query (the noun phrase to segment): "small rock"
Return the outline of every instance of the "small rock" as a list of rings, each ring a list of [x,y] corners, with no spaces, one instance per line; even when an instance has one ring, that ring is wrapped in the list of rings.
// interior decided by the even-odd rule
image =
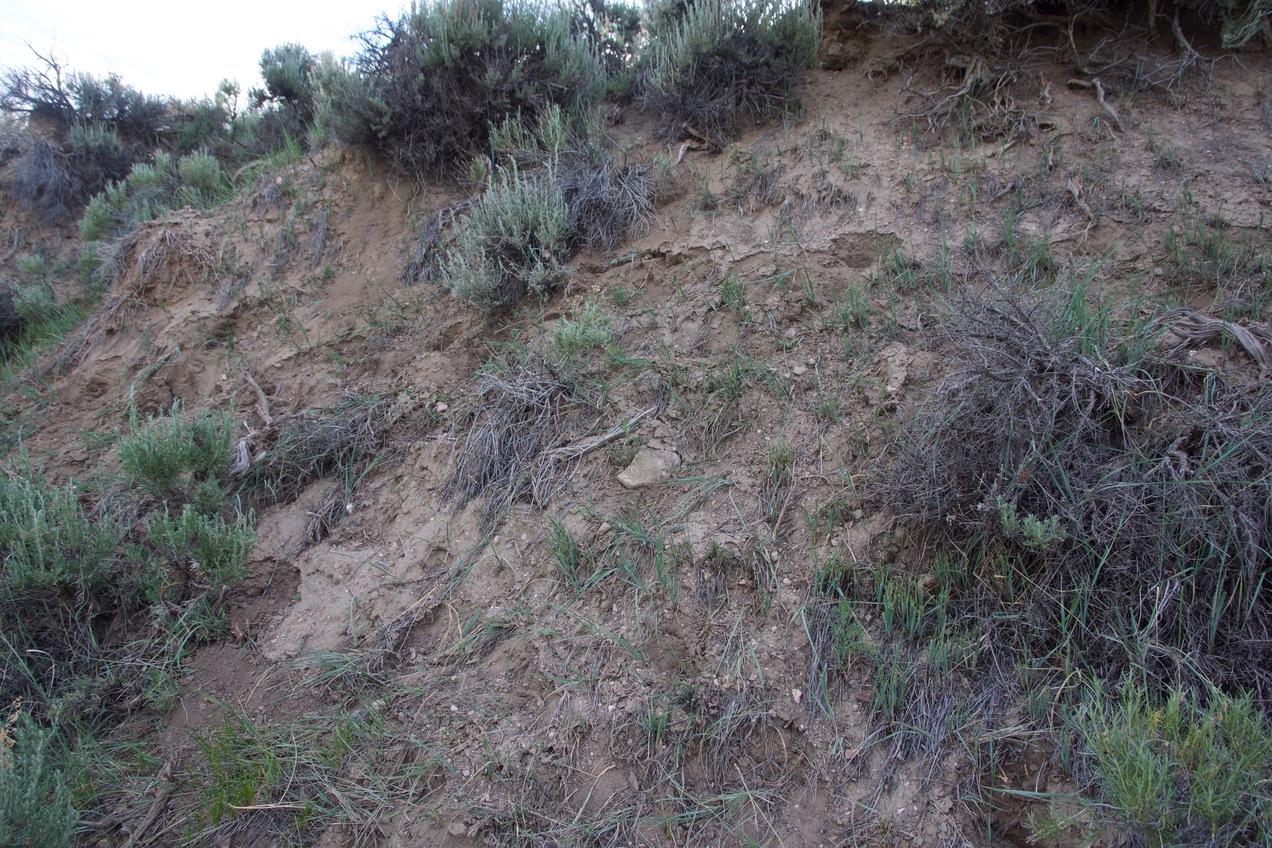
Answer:
[[[449,409],[448,404],[442,402],[438,402],[435,408],[438,413],[445,413]]]
[[[1160,267],[1154,267],[1152,271],[1152,275],[1156,277],[1160,277],[1164,275],[1164,268]]]
[[[461,821],[454,821],[448,826],[447,831],[452,837],[459,838],[466,836],[467,832],[466,826]]]
[[[650,448],[646,446],[639,451],[629,466],[617,476],[619,481],[627,489],[640,489],[664,483],[671,479],[673,470],[681,464],[681,459],[676,451]]]
[[[792,372],[795,376],[802,376],[807,373],[807,367],[801,364],[793,367]]]

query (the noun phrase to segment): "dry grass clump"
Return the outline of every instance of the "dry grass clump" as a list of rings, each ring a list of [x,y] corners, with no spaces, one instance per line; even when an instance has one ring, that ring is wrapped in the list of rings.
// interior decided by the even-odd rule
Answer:
[[[657,185],[652,169],[646,166],[626,164],[621,166],[611,160],[610,155],[589,150],[561,157],[556,170],[556,180],[565,199],[567,210],[567,223],[571,244],[576,250],[613,251],[628,239],[642,235],[652,214]]]
[[[357,481],[385,444],[394,401],[377,396],[351,396],[331,406],[310,409],[290,419],[277,422],[276,434],[260,461],[252,467],[246,481],[267,503],[282,504],[293,503],[311,482],[337,473],[348,485]]]
[[[628,434],[637,423],[655,411],[652,407],[603,432],[568,441],[567,432],[589,433],[599,421],[599,412],[606,406],[605,359],[616,339],[609,315],[594,303],[585,305],[570,318],[559,319],[551,333],[529,345],[515,343],[488,365],[477,383],[471,425],[444,491],[461,506],[475,498],[484,498],[481,527],[487,534],[497,528],[515,502],[526,502],[542,508],[568,484],[582,456]]]
[[[884,499],[906,521],[971,554],[973,564],[998,560],[1012,563],[1027,601],[1027,630],[1033,651],[1053,656],[1058,667],[1079,667],[1113,682],[1132,671],[1151,680],[1254,693],[1261,706],[1272,702],[1272,614],[1263,577],[1272,547],[1272,390],[1261,382],[1246,386],[1219,374],[1190,369],[1157,347],[1163,323],[1131,326],[1079,288],[1031,293],[998,284],[979,296],[962,295],[945,325],[955,368],[902,429],[879,487]],[[988,588],[1001,587],[1004,568],[983,575]]]
[[[496,528],[516,501],[528,500],[539,507],[545,505],[565,481],[546,463],[545,450],[556,443],[563,428],[563,419],[573,394],[572,383],[553,372],[544,361],[522,363],[509,373],[488,373],[477,386],[477,409],[474,423],[468,434],[446,487],[446,494],[462,505],[477,497],[483,497],[482,527],[489,532]]]
[[[394,399],[371,395],[351,395],[328,407],[314,408],[298,414],[270,420],[265,430],[241,441],[235,474],[243,478],[242,487],[260,505],[293,503],[311,483],[324,478],[335,478],[335,484],[309,509],[308,540],[318,543],[329,534],[346,512],[346,504],[365,476],[383,456],[389,430],[405,411]],[[247,455],[251,443],[269,444],[253,459]]]

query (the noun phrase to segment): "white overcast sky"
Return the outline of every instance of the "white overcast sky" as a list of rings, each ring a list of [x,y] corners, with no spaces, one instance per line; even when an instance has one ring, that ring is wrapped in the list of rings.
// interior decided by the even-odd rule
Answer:
[[[146,93],[187,98],[213,94],[221,78],[238,79],[243,92],[259,84],[258,62],[262,50],[287,42],[299,42],[315,53],[330,50],[345,57],[357,51],[351,36],[372,27],[378,14],[399,15],[407,0],[342,0],[301,2],[297,0],[216,0],[199,3],[168,0],[0,0],[0,68],[28,66],[35,61],[28,44],[45,54],[52,49],[66,68],[102,76],[114,71],[128,84]]]

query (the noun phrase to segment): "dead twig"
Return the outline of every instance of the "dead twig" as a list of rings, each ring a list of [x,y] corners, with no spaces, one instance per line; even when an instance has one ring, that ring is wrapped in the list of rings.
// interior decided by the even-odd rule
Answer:
[[[180,355],[182,349],[177,345],[157,360],[144,368],[130,384],[129,391],[130,397],[136,390],[136,389],[145,383],[156,373]]]
[[[242,370],[245,379],[253,389],[257,397],[256,411],[267,428],[273,425],[273,421],[269,401],[259,384],[253,377],[245,365]]]
[[[156,784],[161,786],[140,824],[133,830],[123,848],[133,848],[142,843],[142,839],[162,812],[171,796],[174,787],[169,781],[172,765],[172,761],[166,761],[156,778]]]
[[[1099,77],[1090,81],[1075,79],[1070,79],[1067,84],[1071,87],[1094,88],[1097,94],[1097,100],[1101,107],[1113,120],[1120,133],[1125,131],[1120,115],[1112,105],[1107,102],[1103,85]]]
[[[1236,323],[1212,317],[1187,307],[1168,311],[1153,322],[1153,329],[1166,329],[1181,340],[1167,348],[1167,353],[1176,353],[1192,345],[1226,336],[1236,341],[1259,367],[1261,379],[1267,379],[1272,373],[1272,356],[1266,344],[1272,344],[1272,335],[1266,329],[1246,327]]]
[[[629,419],[625,422],[598,436],[551,450],[548,454],[558,460],[570,460],[580,458],[590,452],[622,436],[629,434],[632,428],[642,420],[657,412],[658,406],[652,406]]]

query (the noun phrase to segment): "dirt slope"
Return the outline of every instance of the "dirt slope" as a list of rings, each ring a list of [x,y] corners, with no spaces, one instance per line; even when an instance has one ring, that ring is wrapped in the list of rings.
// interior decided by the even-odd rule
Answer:
[[[824,688],[810,676],[809,609],[817,566],[829,558],[924,573],[927,561],[868,496],[868,480],[898,419],[942,373],[943,359],[925,334],[938,302],[893,280],[912,260],[968,266],[970,251],[998,257],[1018,243],[1047,243],[1050,264],[1096,263],[1099,285],[1159,294],[1173,287],[1163,242],[1178,221],[1221,216],[1224,228],[1262,240],[1272,201],[1272,131],[1258,80],[1272,76],[1266,54],[1217,61],[1208,87],[1195,79],[1176,96],[1128,90],[1109,112],[1066,61],[1032,60],[1015,91],[1021,133],[964,146],[926,136],[921,121],[897,120],[948,71],[934,62],[895,62],[896,43],[854,44],[838,71],[818,71],[803,93],[803,113],[783,126],[757,129],[719,155],[690,148],[672,171],[647,235],[611,254],[579,256],[567,288],[546,303],[489,323],[435,286],[402,281],[420,219],[464,197],[461,189],[417,189],[350,152],[323,151],[211,215],[185,211],[143,227],[128,252],[126,270],[42,397],[42,426],[25,444],[57,476],[78,476],[113,460],[87,433],[124,428],[130,403],[144,414],[171,406],[231,408],[247,434],[278,416],[336,404],[353,392],[396,399],[399,413],[384,454],[320,542],[309,534],[332,481],[313,482],[293,504],[261,509],[250,580],[230,598],[232,639],[194,652],[174,710],[133,731],[190,773],[164,804],[175,821],[199,805],[199,754],[189,741],[234,710],[269,728],[317,715],[373,715],[404,742],[387,763],[433,757],[443,764],[367,818],[320,819],[304,837],[322,845],[1024,845],[1026,804],[1004,794],[994,807],[969,800],[965,780],[1061,796],[1073,787],[1047,747],[1025,731],[997,729],[999,773],[983,775],[977,752],[952,742],[906,751],[872,734],[871,679],[859,672]],[[445,488],[473,419],[479,370],[509,340],[533,344],[590,303],[605,311],[624,361],[606,370],[608,396],[599,416],[569,416],[557,444],[577,444],[654,407],[628,434],[584,455],[568,487],[542,510],[519,503],[488,541],[481,538],[481,502],[457,508]],[[641,449],[678,462],[660,483],[628,490],[617,477]],[[256,810],[206,844],[271,844],[274,811]],[[611,132],[637,159],[678,155],[652,142],[635,112]],[[574,585],[559,566],[564,533],[598,572]],[[1215,291],[1187,289],[1187,301],[1207,307]],[[773,474],[785,444],[792,459]]]

